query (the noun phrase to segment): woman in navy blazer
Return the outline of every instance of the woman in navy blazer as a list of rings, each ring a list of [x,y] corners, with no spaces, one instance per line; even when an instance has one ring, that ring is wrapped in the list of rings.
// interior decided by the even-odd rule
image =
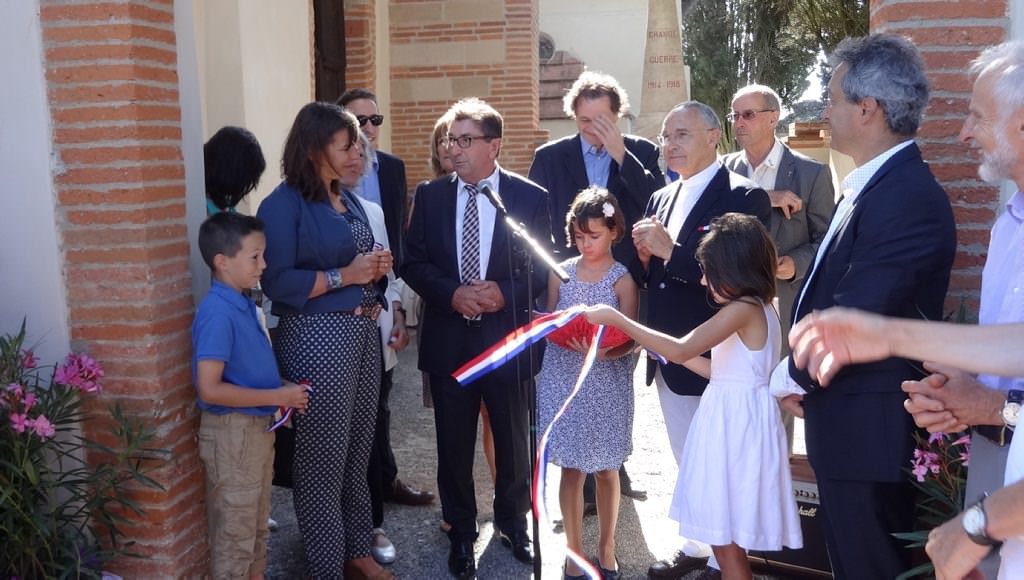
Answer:
[[[257,213],[267,227],[266,269],[262,279],[264,291],[273,301],[273,313],[280,317],[274,349],[282,375],[295,382],[308,382],[314,395],[306,414],[295,417],[294,502],[310,574],[315,577],[390,577],[370,556],[371,509],[366,473],[373,436],[382,365],[381,342],[376,319],[387,306],[382,294],[392,262],[390,251],[378,250],[363,207],[348,189],[356,184],[363,167],[363,156],[356,118],[332,103],[310,103],[299,111],[285,144],[282,166],[285,179],[261,205]]]

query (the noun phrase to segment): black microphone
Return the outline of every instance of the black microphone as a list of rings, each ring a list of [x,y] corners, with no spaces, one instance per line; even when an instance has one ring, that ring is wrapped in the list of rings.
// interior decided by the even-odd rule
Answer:
[[[490,202],[503,217],[509,214],[499,194],[492,189],[486,181],[482,181],[478,186],[478,190],[485,195]]]

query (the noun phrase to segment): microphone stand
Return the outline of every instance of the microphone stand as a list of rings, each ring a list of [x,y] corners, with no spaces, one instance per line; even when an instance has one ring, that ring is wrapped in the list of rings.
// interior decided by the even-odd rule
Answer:
[[[503,218],[507,228],[506,235],[510,234],[525,242],[516,252],[525,257],[525,268],[527,287],[527,295],[530,301],[527,311],[528,318],[532,321],[533,315],[533,255],[538,256],[564,283],[570,279],[566,271],[557,264],[549,252],[531,236],[524,225],[518,222],[510,215],[497,195],[485,185],[481,190]],[[536,388],[533,372],[535,365],[533,345],[527,351],[530,376],[528,388],[528,407],[530,466],[528,481],[531,492],[531,509],[533,536],[533,572],[536,579],[541,578],[542,561],[540,545],[539,514],[532,501],[533,478],[537,457]],[[509,238],[509,251],[508,255],[510,276],[514,279],[518,274],[512,263],[513,247]],[[523,384],[519,362],[516,366],[517,383]],[[514,292],[511,298],[513,314],[518,311]],[[535,482],[541,486],[544,482]]]

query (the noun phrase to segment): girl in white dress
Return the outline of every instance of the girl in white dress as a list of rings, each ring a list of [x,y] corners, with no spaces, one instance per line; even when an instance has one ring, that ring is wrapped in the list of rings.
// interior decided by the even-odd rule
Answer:
[[[803,545],[789,467],[786,439],[778,405],[767,389],[771,371],[779,356],[780,324],[771,303],[775,293],[776,251],[768,232],[755,217],[731,212],[713,220],[696,253],[704,274],[702,281],[721,308],[712,318],[680,339],[649,329],[602,305],[587,310],[589,322],[618,326],[645,348],[710,379],[688,433],[670,514],[679,523],[681,535],[710,544],[726,580],[753,577],[744,550],[779,550],[784,546],[797,549]],[[711,348],[712,360],[699,356]]]

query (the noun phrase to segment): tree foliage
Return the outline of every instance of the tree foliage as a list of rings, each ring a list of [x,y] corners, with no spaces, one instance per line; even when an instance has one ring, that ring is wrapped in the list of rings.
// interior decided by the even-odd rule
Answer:
[[[729,110],[732,96],[738,88],[753,83],[767,84],[778,92],[784,106],[791,106],[808,87],[807,76],[813,69],[820,52],[830,53],[843,37],[867,34],[868,0],[682,0],[683,16],[683,56],[690,69],[691,98],[706,103],[721,115]],[[731,126],[727,124],[723,133],[723,144],[727,150],[732,148]]]

